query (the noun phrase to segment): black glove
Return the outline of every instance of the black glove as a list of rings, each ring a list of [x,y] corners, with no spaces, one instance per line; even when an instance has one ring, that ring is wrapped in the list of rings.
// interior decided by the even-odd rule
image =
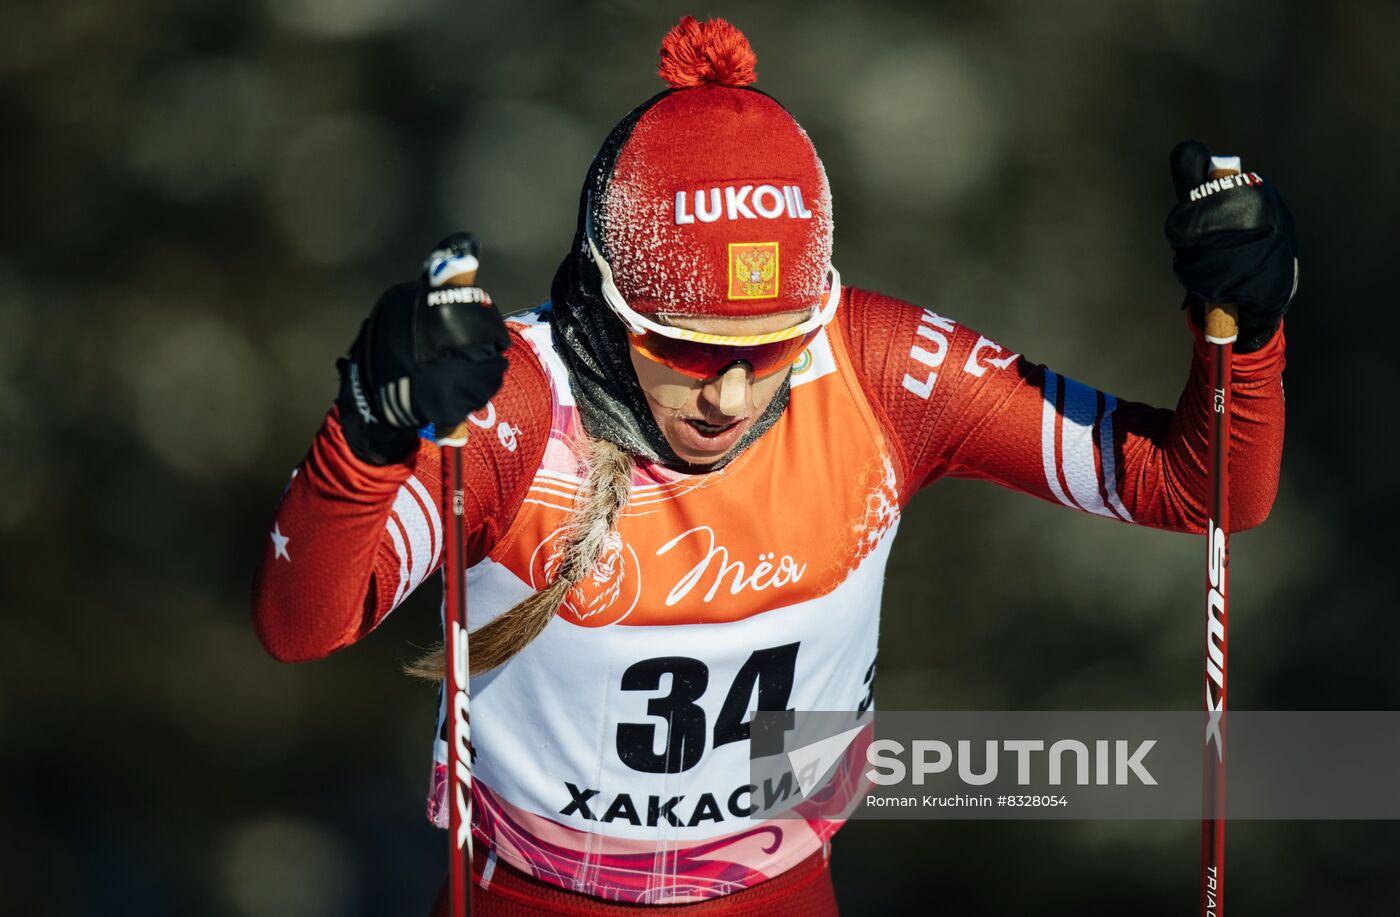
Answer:
[[[404,459],[416,445],[419,428],[429,423],[450,429],[470,414],[482,408],[499,391],[508,363],[501,353],[511,345],[503,318],[484,291],[474,287],[450,286],[432,287],[427,272],[455,257],[476,259],[477,242],[467,234],[454,234],[439,244],[418,281],[395,285],[382,295],[345,356],[336,363],[342,375],[338,401],[344,433],[353,452],[363,460],[381,465]]]
[[[1210,181],[1211,159],[1209,150],[1201,143],[1189,140],[1180,142],[1171,153],[1170,161],[1178,202],[1169,213],[1164,230],[1174,251],[1173,269],[1188,294],[1183,308],[1203,302],[1232,303],[1239,308],[1239,333],[1233,349],[1244,354],[1259,349],[1272,337],[1297,288],[1297,249],[1292,217],[1275,187],[1250,170],[1230,178]]]

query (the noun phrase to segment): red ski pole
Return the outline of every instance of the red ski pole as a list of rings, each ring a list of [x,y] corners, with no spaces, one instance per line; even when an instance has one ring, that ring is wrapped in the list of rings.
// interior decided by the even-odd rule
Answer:
[[[468,425],[465,421],[436,439],[442,454],[442,504],[448,510],[443,560],[444,578],[444,633],[446,680],[446,714],[448,722],[449,885],[450,917],[469,917],[472,910],[472,794],[469,707],[469,668],[465,574],[466,568],[462,450],[467,441]],[[476,240],[464,233],[451,237],[431,255],[426,266],[427,281],[433,286],[473,286],[477,274],[479,248]]]
[[[1223,917],[1225,802],[1225,737],[1228,582],[1228,536],[1229,522],[1228,489],[1232,354],[1238,330],[1238,310],[1233,304],[1205,304],[1205,336],[1209,346],[1212,405],[1208,435],[1207,476],[1207,576],[1205,682],[1205,731],[1200,913],[1206,917]],[[1240,172],[1238,158],[1212,157],[1211,180]]]

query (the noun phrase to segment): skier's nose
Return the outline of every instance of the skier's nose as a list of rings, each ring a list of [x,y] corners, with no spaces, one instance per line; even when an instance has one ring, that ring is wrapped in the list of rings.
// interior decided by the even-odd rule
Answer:
[[[752,388],[752,373],[749,364],[745,362],[735,362],[705,383],[702,392],[703,400],[727,417],[732,418],[740,417],[751,410]]]

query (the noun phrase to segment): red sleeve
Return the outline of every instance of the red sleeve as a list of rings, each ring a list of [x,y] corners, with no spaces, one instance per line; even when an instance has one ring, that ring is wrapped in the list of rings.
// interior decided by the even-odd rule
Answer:
[[[903,467],[904,499],[941,476],[987,479],[1012,489],[1101,516],[1172,530],[1202,532],[1205,522],[1206,448],[1209,401],[1207,350],[1200,328],[1187,318],[1195,341],[1187,382],[1174,411],[1122,400],[1051,371],[938,314],[877,293],[849,289],[838,320],[857,373]],[[1276,492],[1284,431],[1284,338],[1282,328],[1266,346],[1252,354],[1236,355],[1233,362],[1230,462],[1230,518],[1233,531],[1259,524],[1268,514]]]
[[[254,629],[269,654],[284,662],[321,658],[364,637],[438,566],[442,556],[443,520],[439,447],[424,439],[405,461],[381,467],[363,462],[352,453],[344,437],[336,408],[332,408],[281,499],[254,582],[252,604]],[[551,404],[547,381],[535,355],[517,333],[503,385],[490,404],[475,415],[463,456],[469,564],[484,558],[515,517],[538,465],[548,437]]]

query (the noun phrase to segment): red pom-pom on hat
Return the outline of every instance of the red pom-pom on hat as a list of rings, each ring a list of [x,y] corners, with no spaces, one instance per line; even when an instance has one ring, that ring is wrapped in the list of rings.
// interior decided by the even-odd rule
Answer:
[[[756,55],[747,39],[740,30],[724,19],[713,18],[701,23],[691,16],[685,16],[663,39],[660,49],[661,62],[657,72],[673,88],[680,89],[712,84],[731,87],[749,86],[756,80]]]

